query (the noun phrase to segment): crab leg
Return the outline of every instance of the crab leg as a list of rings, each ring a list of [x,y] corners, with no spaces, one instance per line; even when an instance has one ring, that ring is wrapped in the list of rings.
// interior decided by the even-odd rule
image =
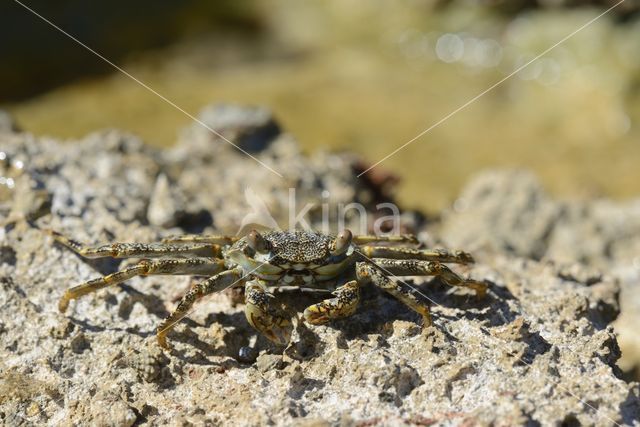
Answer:
[[[245,313],[247,320],[251,326],[264,335],[271,341],[280,345],[285,345],[289,342],[293,328],[290,318],[282,309],[275,307],[273,303],[275,298],[272,294],[268,293],[266,286],[258,281],[254,280],[246,283],[245,288]]]
[[[364,245],[372,243],[388,242],[394,244],[415,244],[419,243],[417,239],[414,235],[407,234],[405,235],[384,236],[370,235],[361,235],[353,236],[353,242],[358,245]]]
[[[182,244],[156,243],[142,244],[144,243],[116,243],[93,247],[85,245],[77,241],[70,239],[55,231],[49,230],[55,241],[69,248],[79,255],[86,258],[95,258],[108,257],[119,258],[142,257],[148,258],[163,257],[181,257],[190,256],[213,257],[220,257],[220,245],[206,243]]]
[[[135,276],[158,275],[211,275],[224,270],[224,260],[205,258],[190,258],[185,259],[143,260],[135,265],[114,273],[95,279],[86,282],[67,290],[61,298],[58,305],[60,311],[64,313],[68,306],[69,302],[82,296],[113,285],[121,283]]]
[[[197,300],[209,294],[221,291],[244,281],[243,276],[243,272],[241,268],[228,270],[211,277],[204,281],[194,285],[190,289],[181,299],[176,308],[158,327],[157,332],[157,339],[160,346],[166,349],[169,349],[166,339],[168,332],[183,318],[187,315],[190,309]]]
[[[371,260],[386,273],[393,275],[408,276],[416,276],[420,275],[437,276],[450,286],[458,286],[473,289],[478,297],[483,297],[486,295],[487,283],[470,279],[465,279],[455,273],[445,265],[435,261],[401,260],[375,258]]]
[[[304,314],[305,320],[309,323],[317,325],[325,323],[333,319],[339,318],[351,315],[355,312],[359,303],[360,295],[360,285],[355,279],[336,289],[333,293],[335,297],[330,299],[326,299],[316,304],[310,306],[305,309]]]
[[[221,245],[229,245],[234,243],[240,239],[240,237],[234,236],[212,235],[177,235],[175,236],[170,236],[162,239],[161,242],[164,243],[205,243]]]
[[[449,251],[442,249],[429,250],[427,249],[417,249],[401,247],[365,246],[359,249],[365,255],[369,258],[388,258],[402,260],[407,259],[432,261],[456,263],[467,264],[475,262],[473,257],[468,253],[459,250]]]
[[[358,262],[356,265],[356,273],[358,282],[362,285],[372,283],[399,300],[423,317],[423,326],[431,326],[431,319],[428,301],[422,295],[414,293],[412,288],[405,284],[400,282],[395,282],[385,276],[381,270],[366,262]]]

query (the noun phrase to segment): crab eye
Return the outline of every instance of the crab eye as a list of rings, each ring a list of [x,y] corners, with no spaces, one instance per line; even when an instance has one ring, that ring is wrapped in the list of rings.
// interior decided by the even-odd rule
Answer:
[[[260,253],[264,253],[268,252],[269,248],[268,242],[264,238],[258,231],[252,230],[247,237],[247,241],[250,247],[255,251]]]
[[[351,230],[345,229],[336,236],[334,243],[334,248],[331,253],[332,256],[336,256],[341,255],[348,249],[351,243],[352,239],[352,235]]]

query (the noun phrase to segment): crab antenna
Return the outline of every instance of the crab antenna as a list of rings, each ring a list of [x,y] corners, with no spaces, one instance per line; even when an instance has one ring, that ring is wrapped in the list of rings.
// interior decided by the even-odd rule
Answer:
[[[336,237],[334,243],[334,248],[330,255],[335,256],[341,255],[348,249],[352,241],[352,235],[351,230],[345,229],[339,233]]]
[[[247,237],[247,241],[250,247],[257,252],[261,253],[265,253],[269,250],[268,243],[264,238],[258,231],[254,229],[249,233]]]

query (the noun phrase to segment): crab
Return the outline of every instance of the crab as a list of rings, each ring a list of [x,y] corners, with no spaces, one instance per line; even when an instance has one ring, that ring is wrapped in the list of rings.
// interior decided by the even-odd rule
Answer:
[[[462,278],[443,263],[469,264],[474,262],[471,255],[462,251],[432,250],[416,248],[418,240],[412,235],[387,236],[353,235],[347,228],[335,235],[328,235],[313,231],[272,231],[260,232],[253,230],[243,237],[207,235],[187,235],[167,238],[158,243],[117,243],[94,247],[86,246],[56,232],[50,231],[55,240],[83,257],[144,258],[137,263],[122,270],[81,284],[67,290],[59,301],[59,311],[66,312],[70,301],[103,288],[121,283],[135,276],[160,275],[190,275],[209,276],[206,280],[193,285],[181,299],[174,310],[157,328],[157,339],[160,346],[168,350],[167,334],[181,319],[188,315],[194,303],[206,295],[234,287],[244,287],[246,319],[252,327],[276,344],[285,345],[290,341],[293,328],[292,316],[284,306],[278,303],[273,291],[282,286],[304,289],[321,289],[330,291],[332,296],[308,307],[302,313],[302,320],[312,325],[319,325],[354,314],[359,304],[361,287],[371,284],[388,293],[422,316],[424,326],[432,325],[428,299],[405,282],[391,280],[397,276],[438,276],[448,285],[470,288],[481,298],[486,294],[487,286],[485,282]]]

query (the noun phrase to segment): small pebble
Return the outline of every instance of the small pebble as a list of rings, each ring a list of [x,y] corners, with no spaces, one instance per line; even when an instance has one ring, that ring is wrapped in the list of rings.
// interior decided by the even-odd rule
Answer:
[[[259,371],[264,373],[271,370],[279,370],[284,367],[284,363],[281,355],[265,354],[261,354],[256,360],[256,367]]]
[[[243,363],[251,364],[255,362],[258,356],[258,352],[256,348],[248,346],[244,346],[239,349],[238,354],[236,359],[240,362]]]

